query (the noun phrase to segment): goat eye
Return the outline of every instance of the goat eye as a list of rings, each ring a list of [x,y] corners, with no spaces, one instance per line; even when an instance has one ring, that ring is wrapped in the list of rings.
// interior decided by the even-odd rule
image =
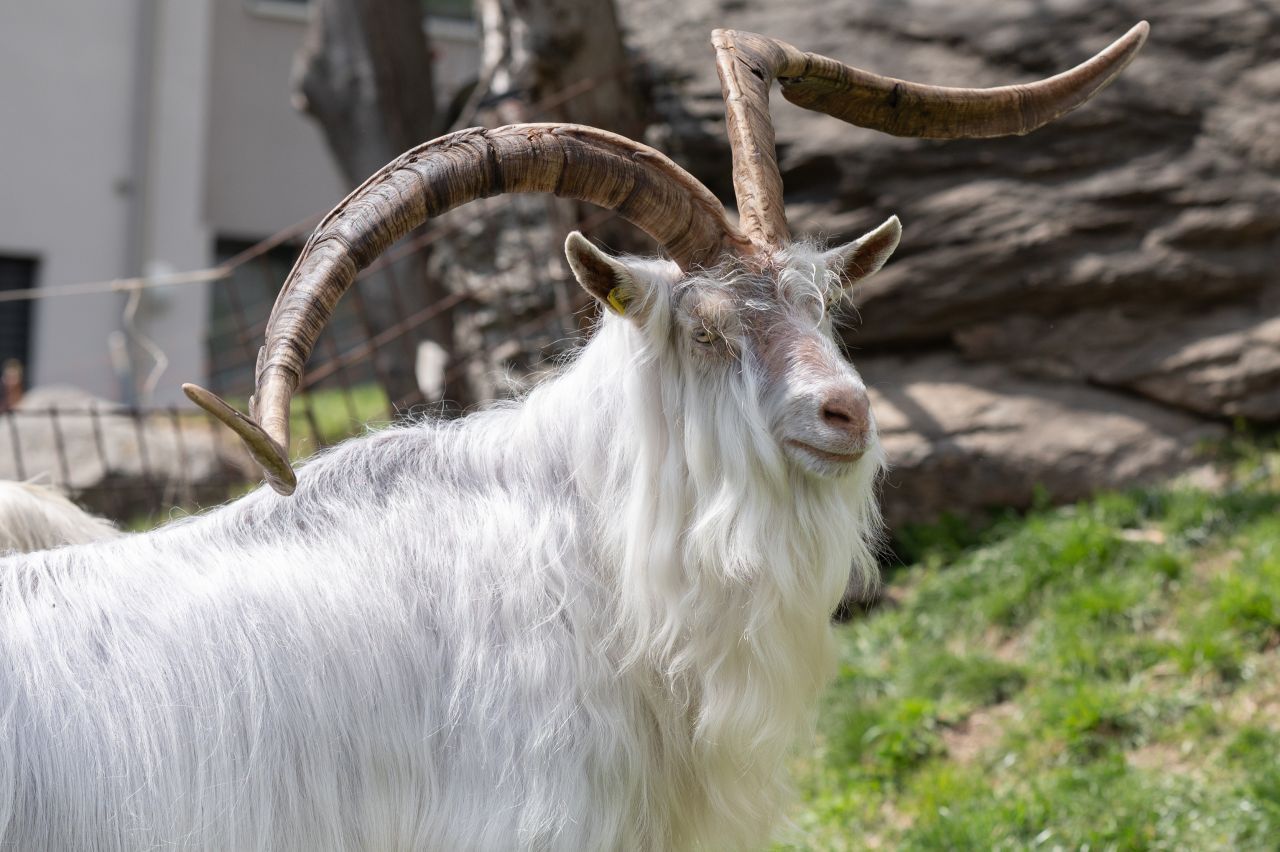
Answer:
[[[705,328],[698,328],[693,332],[692,337],[695,342],[705,345],[712,343],[716,336],[709,330]]]

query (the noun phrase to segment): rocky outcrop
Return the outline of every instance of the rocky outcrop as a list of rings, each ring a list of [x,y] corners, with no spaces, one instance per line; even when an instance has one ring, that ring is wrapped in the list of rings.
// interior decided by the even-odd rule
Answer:
[[[1001,507],[1027,508],[1039,492],[1061,501],[1081,499],[1099,489],[1123,487],[1173,473],[1195,462],[1198,445],[1221,434],[1218,425],[1136,398],[1122,397],[1104,390],[1024,377],[1001,365],[989,363],[964,364],[944,353],[917,358],[875,357],[862,361],[862,373],[872,387],[873,405],[891,466],[882,490],[882,503],[889,525],[934,520],[943,513]]]
[[[898,256],[860,293],[859,321],[845,331],[853,356],[877,391],[876,405],[896,472],[885,496],[892,517],[923,520],[940,510],[1027,504],[1037,485],[1059,500],[1177,470],[1231,418],[1280,424],[1280,7],[1238,0],[1157,4],[1100,0],[975,5],[916,0],[831,0],[792,5],[753,0],[631,0],[622,7],[631,42],[651,64],[661,117],[649,140],[670,152],[727,198],[731,197],[721,101],[708,36],[714,26],[763,32],[883,74],[933,83],[985,86],[1030,80],[1070,67],[1145,17],[1153,25],[1150,40],[1134,64],[1099,99],[1055,124],[1022,138],[943,142],[891,138],[800,110],[776,98],[773,110],[792,226],[797,232],[849,239],[896,212],[905,225]]]

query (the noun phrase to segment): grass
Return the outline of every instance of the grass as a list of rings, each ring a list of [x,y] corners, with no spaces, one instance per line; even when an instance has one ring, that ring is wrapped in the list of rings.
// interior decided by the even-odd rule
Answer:
[[[295,460],[315,452],[318,446],[327,446],[364,433],[367,427],[384,424],[392,418],[392,407],[380,384],[370,382],[345,388],[311,390],[292,399],[290,409],[291,454]],[[247,398],[231,398],[227,401],[240,411],[248,411]]]
[[[307,400],[296,398],[291,402],[290,415],[291,432],[303,440],[295,441],[295,454],[307,454],[314,451],[317,431],[322,445],[328,445],[365,432],[366,426],[386,423],[391,419],[392,411],[388,398],[380,385],[375,382],[353,386],[350,390],[339,388],[310,391],[307,395],[314,422],[307,414]]]
[[[777,849],[1239,849],[1275,849],[1280,838],[1280,493],[1280,453],[1242,441],[1230,447],[1227,484],[1214,489],[1174,486],[1105,496],[1073,506],[999,518],[981,529],[953,520],[905,532],[896,548],[907,564],[887,579],[893,603],[840,629],[842,659],[837,679],[824,698],[815,748],[797,760],[796,775],[802,798],[792,815],[795,827]]]

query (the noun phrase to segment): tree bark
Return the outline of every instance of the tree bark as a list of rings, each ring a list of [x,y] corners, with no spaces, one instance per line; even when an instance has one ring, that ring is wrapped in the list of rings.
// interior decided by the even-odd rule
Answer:
[[[643,131],[645,108],[635,87],[613,0],[476,0],[476,9],[482,25],[482,85],[476,88],[478,95],[504,123],[529,120],[552,120],[592,125],[633,138]]]
[[[293,89],[295,106],[319,124],[338,166],[352,189],[402,152],[438,134],[430,49],[420,0],[315,0],[310,27],[294,62]],[[361,286],[375,334],[450,296],[444,282],[427,276],[426,253],[417,250]],[[436,343],[447,353],[454,354],[452,311],[445,311],[380,350],[376,354],[378,373],[392,402],[406,406],[421,399],[415,375],[412,344],[420,335]],[[444,384],[443,400],[465,409],[473,400],[460,376]]]
[[[441,264],[453,289],[467,293],[475,307],[462,321],[471,382],[479,396],[492,397],[523,390],[527,380],[546,366],[541,359],[577,339],[593,315],[589,302],[564,265],[562,247],[565,235],[596,208],[548,196],[510,198],[497,212],[480,213],[484,226],[465,230],[447,246],[450,262]],[[475,7],[481,26],[482,65],[479,83],[454,126],[493,126],[532,121],[555,121],[593,126],[640,139],[648,109],[635,83],[612,0],[476,0]],[[614,245],[644,246],[633,227],[621,221],[591,227],[592,235]]]

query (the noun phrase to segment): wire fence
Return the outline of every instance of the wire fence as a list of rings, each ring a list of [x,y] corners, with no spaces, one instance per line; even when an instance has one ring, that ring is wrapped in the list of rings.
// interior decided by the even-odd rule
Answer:
[[[248,489],[255,475],[233,437],[206,415],[175,407],[141,409],[101,404],[86,406],[52,404],[33,408],[19,408],[0,413],[0,479],[31,480],[51,485],[75,498],[86,509],[128,523],[148,525],[173,509],[194,510],[221,502]]]
[[[433,258],[433,249],[465,228],[473,244],[491,231],[512,201],[481,202],[464,217],[436,220],[359,276],[318,341],[291,411],[294,456],[302,458],[371,426],[426,412],[446,416],[524,386],[579,341],[592,313],[585,300],[566,296],[568,277],[552,247],[559,241],[533,238],[506,250],[507,278],[524,279],[525,291],[517,298],[499,288],[468,286],[468,280],[450,277],[456,257]],[[194,511],[239,495],[258,483],[259,475],[231,433],[199,409],[123,406],[63,391],[49,395],[36,388],[14,408],[0,413],[0,479],[41,480],[69,494],[90,510],[129,524],[145,525],[174,510]],[[253,387],[254,367],[274,298],[300,246],[295,243],[277,243],[236,264],[215,286],[206,341],[208,386],[245,411]],[[437,319],[454,332],[451,340],[432,340],[424,331]],[[596,213],[578,220],[577,228],[590,231],[613,216]],[[233,241],[220,242],[219,253],[245,252]],[[443,298],[423,302],[423,291],[444,292]],[[463,399],[446,397],[446,388],[464,389]],[[409,271],[428,280],[408,281]]]

